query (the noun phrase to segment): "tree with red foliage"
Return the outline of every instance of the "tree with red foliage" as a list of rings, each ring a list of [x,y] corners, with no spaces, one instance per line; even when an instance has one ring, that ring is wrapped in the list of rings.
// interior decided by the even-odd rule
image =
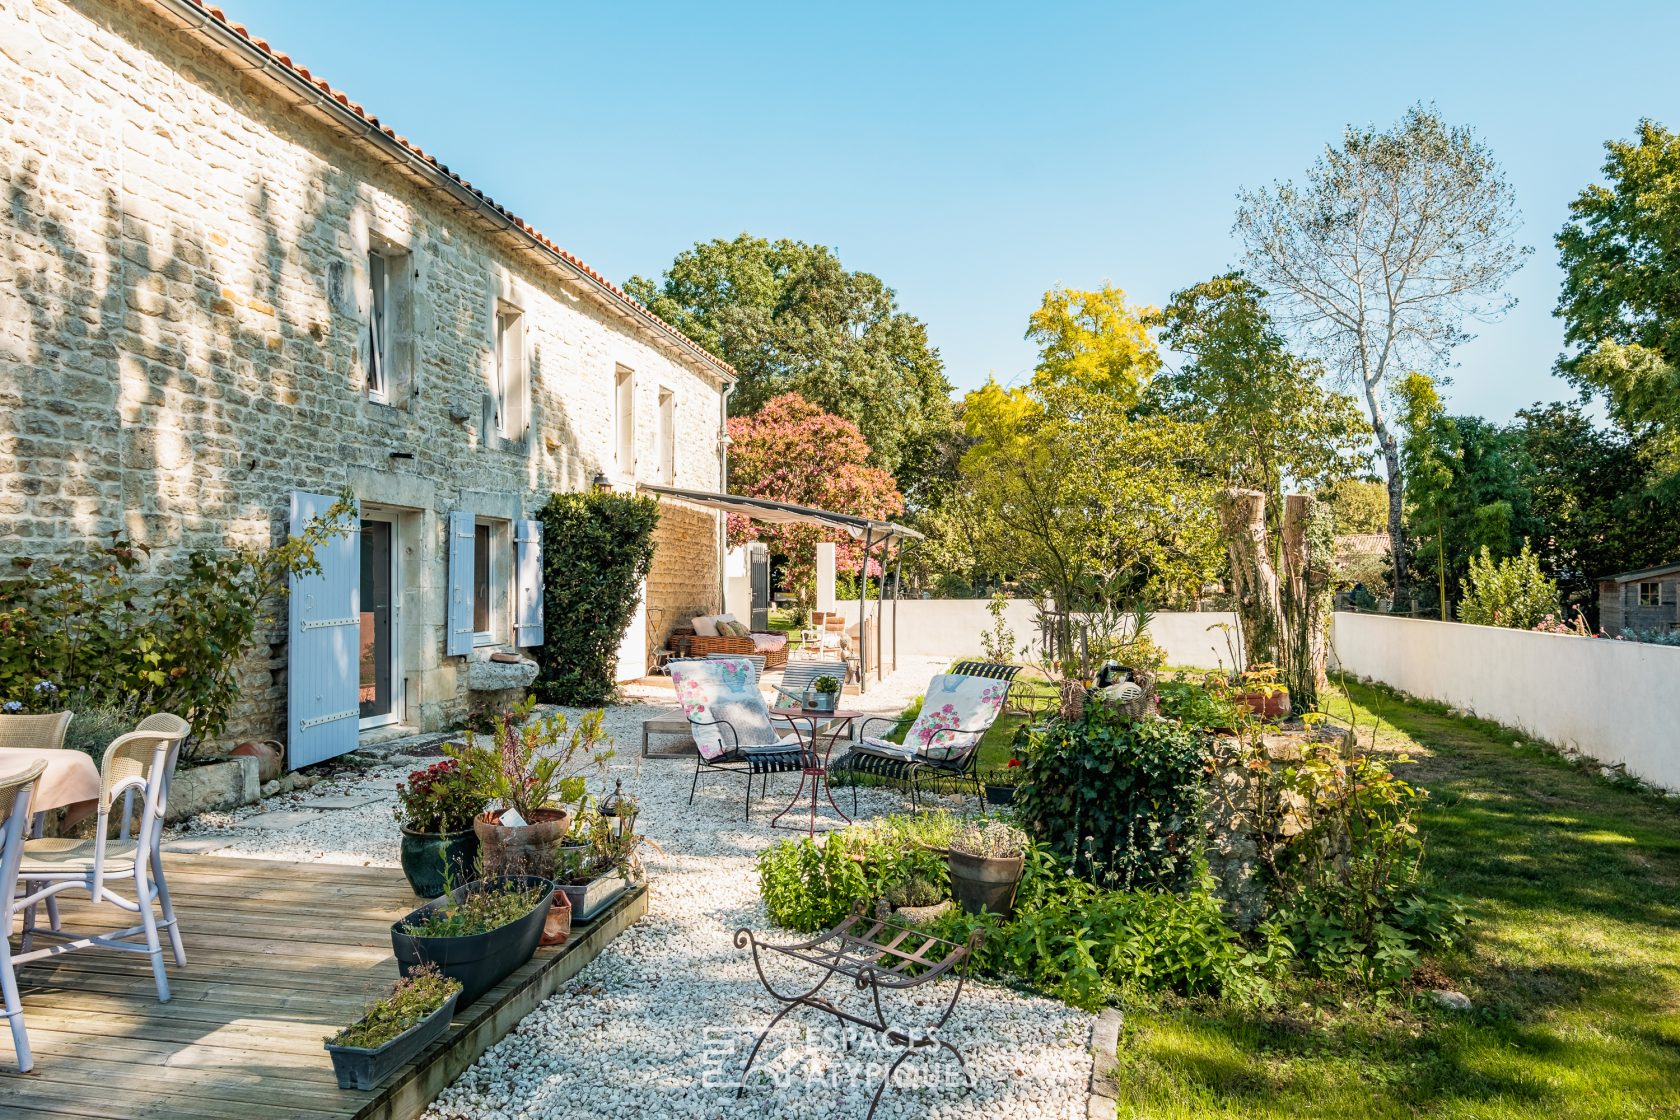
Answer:
[[[729,490],[737,494],[882,520],[902,514],[905,501],[888,471],[867,465],[869,447],[856,423],[825,411],[796,392],[771,398],[753,415],[730,418]],[[836,571],[856,573],[862,557],[861,543],[840,532],[811,525],[761,523],[734,514],[729,517],[729,541],[733,545],[760,540],[786,559],[788,587],[807,605],[814,596],[815,545],[826,540],[836,543]],[[869,574],[880,575],[879,552],[873,551]]]

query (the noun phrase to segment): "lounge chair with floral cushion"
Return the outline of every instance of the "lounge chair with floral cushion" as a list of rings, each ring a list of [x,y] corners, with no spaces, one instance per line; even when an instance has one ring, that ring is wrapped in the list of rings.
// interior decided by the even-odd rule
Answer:
[[[978,776],[978,751],[984,735],[996,721],[1009,689],[1009,681],[950,673],[933,677],[918,714],[910,718],[873,717],[861,723],[858,742],[851,752],[830,767],[830,771],[865,774],[908,787],[913,807],[918,807],[922,781],[946,779],[971,785],[985,810],[985,789]],[[895,728],[904,732],[899,742],[890,737]],[[857,788],[854,782],[854,813],[857,808]]]
[[[760,692],[754,665],[745,658],[709,658],[701,660],[680,660],[669,663],[678,701],[690,724],[698,755],[690,802],[694,800],[700,775],[707,770],[747,774],[746,819],[750,821],[753,776],[761,774],[766,785],[770,774],[802,771],[804,747],[795,729],[795,717],[771,712]],[[788,727],[780,733],[772,722],[781,719]]]

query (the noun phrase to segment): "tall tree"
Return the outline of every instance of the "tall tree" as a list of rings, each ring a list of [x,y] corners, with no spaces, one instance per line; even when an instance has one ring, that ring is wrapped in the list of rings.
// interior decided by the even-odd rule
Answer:
[[[1388,529],[1393,547],[1397,589],[1405,586],[1402,469],[1398,439],[1385,407],[1397,377],[1412,369],[1431,371],[1444,366],[1453,348],[1466,339],[1465,322],[1502,313],[1513,302],[1500,291],[1528,251],[1513,240],[1518,221],[1513,192],[1489,149],[1468,128],[1448,126],[1433,109],[1418,104],[1389,130],[1348,127],[1340,145],[1327,148],[1299,186],[1291,181],[1240,193],[1236,229],[1245,242],[1249,274],[1273,293],[1282,317],[1336,374],[1363,391],[1390,488]]]
[[[799,395],[789,393],[770,399],[752,416],[730,418],[730,488],[734,493],[879,519],[895,518],[904,508],[903,498],[890,474],[868,464],[869,449],[855,423],[825,411]],[[733,545],[761,539],[786,560],[788,585],[807,604],[814,593],[815,545],[826,540],[836,542],[836,565],[839,572],[856,572],[863,559],[861,548],[846,535],[807,525],[757,524],[731,514],[728,535]]]
[[[1284,484],[1313,488],[1354,474],[1357,455],[1371,435],[1357,403],[1345,394],[1328,391],[1319,384],[1320,365],[1292,354],[1262,302],[1266,292],[1238,273],[1228,273],[1175,293],[1160,318],[1162,342],[1186,358],[1181,367],[1155,380],[1150,392],[1151,401],[1174,417],[1199,423],[1207,433],[1206,459],[1223,485],[1257,490],[1268,497],[1264,507],[1274,533],[1281,523]]]
[[[1608,183],[1589,186],[1570,204],[1570,219],[1556,239],[1565,278],[1556,313],[1563,318],[1570,352],[1558,361],[1558,371],[1585,390],[1604,393],[1614,418],[1629,429],[1680,428],[1680,137],[1648,119],[1640,123],[1638,142],[1609,141],[1603,171]]]
[[[928,340],[924,323],[899,309],[894,292],[872,273],[847,271],[829,247],[788,240],[771,241],[742,234],[731,241],[713,240],[681,252],[659,280],[632,276],[624,288],[657,314],[735,367],[741,378],[729,402],[733,416],[753,413],[774,397],[793,391],[826,411],[853,421],[867,439],[871,464],[894,474],[928,454],[926,445],[944,439],[954,424],[942,359]]]
[[[1026,338],[1039,344],[1040,352],[1033,383],[1040,390],[1069,385],[1102,393],[1126,407],[1135,406],[1163,364],[1149,328],[1159,314],[1154,308],[1130,306],[1124,291],[1107,284],[1099,290],[1054,289],[1045,293],[1040,307],[1030,315]]]

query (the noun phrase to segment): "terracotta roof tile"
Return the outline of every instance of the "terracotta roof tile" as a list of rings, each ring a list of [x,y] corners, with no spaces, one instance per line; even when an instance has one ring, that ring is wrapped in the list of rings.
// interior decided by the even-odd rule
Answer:
[[[332,88],[326,80],[313,75],[308,68],[294,62],[288,54],[274,50],[266,40],[252,37],[244,26],[228,21],[223,10],[207,4],[202,0],[190,0],[193,4],[300,78],[314,85],[331,98],[374,127],[386,137],[435,167],[494,210],[514,223],[522,232],[566,262],[584,273],[617,298],[656,324],[687,349],[724,370],[733,373],[733,367],[708,352],[574,255],[561,248],[539,231],[492,200],[415,144],[382,123],[361,105],[350,101],[346,93]]]

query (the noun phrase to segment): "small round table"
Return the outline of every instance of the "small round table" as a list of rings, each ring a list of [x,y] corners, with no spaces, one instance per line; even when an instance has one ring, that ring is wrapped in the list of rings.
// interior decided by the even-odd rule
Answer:
[[[803,801],[808,801],[808,836],[815,837],[819,793],[826,796],[828,803],[844,824],[852,823],[835,802],[828,781],[828,762],[833,748],[843,737],[850,742],[852,723],[870,714],[852,710],[823,710],[803,708],[774,709],[773,715],[790,719],[797,735],[803,736],[807,741],[801,746],[802,777],[799,789],[787,806],[771,820],[770,827],[797,830],[797,824],[779,825],[779,821]],[[826,738],[826,747],[819,753],[818,738]],[[819,730],[820,725],[827,725],[827,730]]]

